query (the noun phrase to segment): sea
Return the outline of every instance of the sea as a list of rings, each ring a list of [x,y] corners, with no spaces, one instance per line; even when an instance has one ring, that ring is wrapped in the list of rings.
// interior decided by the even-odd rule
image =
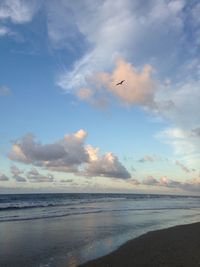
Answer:
[[[77,193],[73,194],[63,193],[65,194],[16,194],[0,195],[0,266],[5,267],[9,266],[18,267],[76,267],[80,264],[90,260],[107,254],[121,246],[125,242],[149,231],[200,221],[200,197],[190,196],[166,195],[140,194],[81,194]]]

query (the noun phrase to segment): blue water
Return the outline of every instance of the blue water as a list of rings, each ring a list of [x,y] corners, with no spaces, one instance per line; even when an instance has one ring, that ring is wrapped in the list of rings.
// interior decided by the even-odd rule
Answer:
[[[164,228],[175,225],[184,224],[200,221],[200,198],[189,196],[173,196],[134,194],[33,194],[29,195],[0,195],[0,266],[25,266],[52,267],[57,266],[62,267],[67,266],[74,267],[83,262],[103,255],[115,249],[128,240],[149,231]]]
[[[25,220],[57,217],[92,213],[129,211],[166,210],[175,209],[179,210],[184,209],[198,209],[200,206],[200,197],[185,196],[157,195],[135,194],[24,194],[20,195],[0,195],[0,221]]]

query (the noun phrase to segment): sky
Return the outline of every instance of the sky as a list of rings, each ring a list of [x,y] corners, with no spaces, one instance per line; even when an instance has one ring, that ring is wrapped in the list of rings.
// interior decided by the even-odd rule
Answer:
[[[58,0],[0,0],[0,187],[0,193],[63,192],[98,192],[178,194],[200,195],[200,61],[200,4],[198,0],[84,0],[80,1]],[[115,85],[123,80],[123,84]]]

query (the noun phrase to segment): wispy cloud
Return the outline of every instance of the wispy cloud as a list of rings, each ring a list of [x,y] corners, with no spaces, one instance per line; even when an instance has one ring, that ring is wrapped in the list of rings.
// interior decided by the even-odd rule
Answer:
[[[25,23],[31,21],[34,15],[37,10],[38,4],[40,2],[33,0],[28,1],[22,0],[2,0],[0,4],[0,20],[4,21],[9,20],[14,23],[18,24]]]
[[[150,155],[145,155],[144,157],[137,161],[141,163],[150,162],[154,162],[156,160],[154,156]]]
[[[185,173],[190,173],[191,172],[190,169],[188,169],[185,165],[180,162],[181,161],[176,160],[175,163],[175,164],[181,168]]]
[[[37,169],[33,168],[31,170],[27,172],[27,177],[28,181],[36,183],[50,183],[54,181],[55,179],[53,175],[51,174],[43,175],[39,173]]]
[[[190,130],[185,130],[181,128],[169,128],[164,130],[157,135],[158,138],[167,144],[171,145],[174,150],[174,153],[178,156],[184,157],[187,158],[188,164],[189,162],[191,166],[193,165],[197,167],[199,163],[199,158],[200,144],[199,140],[198,127],[195,128]],[[192,161],[194,163],[191,165]]]
[[[2,85],[0,85],[0,96],[7,96],[11,94],[11,91],[9,87]]]
[[[10,31],[8,27],[2,26],[0,24],[0,37],[7,35],[11,32]]]

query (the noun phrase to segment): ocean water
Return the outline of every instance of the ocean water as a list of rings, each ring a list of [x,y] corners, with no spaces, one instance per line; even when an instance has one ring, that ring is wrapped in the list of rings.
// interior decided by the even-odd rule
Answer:
[[[159,229],[181,224],[185,224],[200,221],[200,198],[189,196],[178,196],[135,194],[29,194],[25,195],[0,195],[0,266],[53,267],[75,267],[84,262],[104,255],[119,247],[123,243],[148,231]]]

